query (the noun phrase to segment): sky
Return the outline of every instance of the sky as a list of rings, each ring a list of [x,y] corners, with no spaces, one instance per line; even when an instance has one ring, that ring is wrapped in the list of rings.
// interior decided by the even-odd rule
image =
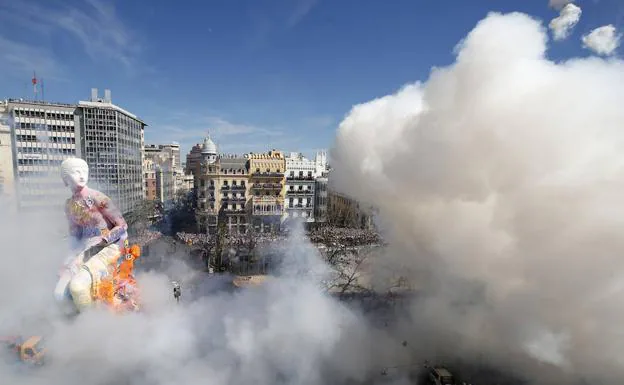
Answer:
[[[46,100],[72,103],[89,98],[91,88],[111,89],[113,102],[147,121],[146,143],[180,142],[184,154],[210,131],[221,152],[240,153],[276,148],[313,155],[315,150],[332,147],[338,124],[354,105],[394,92],[406,83],[427,79],[432,67],[449,65],[454,59],[454,48],[473,27],[491,11],[504,12],[521,11],[543,20],[545,26],[560,13],[545,0],[456,0],[452,1],[410,0],[377,1],[369,0],[190,0],[183,2],[152,0],[148,2],[87,0],[0,0],[0,98],[33,97],[30,80],[34,70],[44,82]],[[549,57],[555,60],[592,55],[580,39],[596,27],[611,24],[620,30],[624,18],[624,7],[619,0],[577,0],[576,4],[582,8],[582,16],[567,38],[549,42]]]

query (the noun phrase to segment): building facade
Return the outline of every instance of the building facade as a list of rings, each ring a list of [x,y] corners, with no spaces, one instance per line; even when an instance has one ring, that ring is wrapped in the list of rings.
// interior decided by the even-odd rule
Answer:
[[[316,223],[323,223],[327,222],[328,206],[328,173],[326,172],[320,176],[316,178],[315,183],[315,194],[314,215]]]
[[[286,185],[285,216],[286,220],[301,220],[305,222],[314,222],[315,187],[316,163],[306,158],[301,153],[291,153],[286,159]]]
[[[369,229],[373,228],[373,217],[374,211],[372,207],[363,206],[356,200],[346,195],[337,192],[330,189],[328,192],[328,222],[339,227]]]
[[[11,146],[11,155],[13,174],[3,172],[4,181],[14,179],[14,190],[18,209],[24,210],[61,209],[70,193],[64,185],[59,174],[59,168],[62,161],[68,157],[81,156],[81,152],[79,147],[80,133],[77,127],[75,117],[75,106],[69,104],[11,99],[6,102],[4,107],[7,124],[10,130]],[[6,132],[2,136],[6,139]]]
[[[150,157],[145,157],[143,161],[144,184],[145,188],[144,189],[145,193],[144,198],[151,201],[156,200],[157,196],[156,189],[156,174],[153,161]]]
[[[203,230],[210,234],[217,234],[219,224],[223,224],[229,233],[246,233],[249,223],[249,177],[248,158],[230,155],[218,155],[216,146],[208,136],[202,146],[202,158],[199,168],[196,172],[199,183],[197,187],[197,204],[199,221]]]
[[[286,160],[282,152],[276,150],[272,150],[265,154],[248,154],[249,164],[249,182],[251,189],[251,205],[252,225],[257,232],[272,232],[280,230],[285,211],[284,204],[285,204],[286,182],[285,176]]]
[[[153,193],[146,193],[146,199],[156,200],[162,203],[165,208],[169,207],[175,200],[176,196],[176,180],[177,174],[175,165],[176,159],[179,163],[179,145],[157,145],[151,144],[144,147],[144,159],[150,161],[143,164],[151,169],[146,170],[144,166],[144,175],[153,177],[153,181],[145,181],[146,188],[153,189]],[[172,147],[178,151],[172,151]]]
[[[183,174],[178,176],[176,179],[176,191],[179,193],[188,193],[192,191],[194,187],[194,178],[192,174]]]
[[[131,211],[144,199],[143,163],[144,131],[146,124],[135,115],[113,104],[110,95],[110,91],[106,90],[104,99],[99,99],[96,89],[92,89],[91,100],[79,102],[76,111],[80,129],[80,148],[90,168],[90,184],[109,196],[124,214]]]
[[[9,124],[9,118],[8,103],[4,102],[0,102],[0,199],[13,198],[15,190],[14,183],[14,170],[13,165],[11,131]]]

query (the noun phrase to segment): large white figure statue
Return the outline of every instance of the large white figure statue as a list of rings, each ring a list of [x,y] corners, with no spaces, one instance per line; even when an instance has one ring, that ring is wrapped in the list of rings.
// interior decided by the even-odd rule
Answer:
[[[60,301],[66,301],[68,291],[78,311],[82,311],[93,303],[93,295],[92,290],[102,278],[110,274],[109,267],[117,262],[127,244],[127,225],[121,213],[115,206],[109,197],[98,191],[87,187],[89,170],[86,162],[79,158],[67,158],[61,165],[61,176],[66,186],[70,188],[72,195],[66,202],[65,213],[69,224],[73,255],[66,261],[55,291],[56,298]],[[90,256],[88,249],[96,249],[94,255]]]

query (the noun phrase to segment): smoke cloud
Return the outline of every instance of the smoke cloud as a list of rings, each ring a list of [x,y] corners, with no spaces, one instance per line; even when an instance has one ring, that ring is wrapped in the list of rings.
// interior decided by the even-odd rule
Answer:
[[[569,3],[562,8],[559,16],[550,21],[549,27],[552,31],[554,40],[562,40],[568,37],[571,31],[577,24],[580,20],[582,12],[581,8],[571,3]]]
[[[549,6],[557,10],[561,10],[563,8],[568,4],[573,3],[573,0],[549,0]]]
[[[60,266],[68,254],[68,246],[64,237],[67,227],[62,212],[20,214],[3,210],[0,219],[0,239],[3,267],[0,271],[0,335],[44,336],[47,350],[45,366],[32,369],[19,364],[9,350],[0,350],[0,376],[2,383],[24,385],[68,384],[130,384],[134,385],[213,384],[310,384],[343,383],[349,379],[357,381],[379,374],[382,354],[392,359],[391,338],[380,339],[375,350],[371,349],[369,326],[356,310],[346,307],[325,293],[318,284],[330,273],[316,250],[305,238],[301,228],[296,228],[282,249],[286,256],[278,274],[261,287],[235,292],[231,289],[232,276],[209,276],[194,269],[182,258],[189,258],[182,249],[159,244],[150,246],[150,255],[141,257],[138,264],[151,267],[140,272],[137,277],[142,293],[144,313],[116,315],[104,310],[93,309],[73,319],[66,319],[55,303],[53,292]],[[183,292],[180,304],[173,299],[171,279],[181,282]]]
[[[619,46],[621,41],[621,34],[617,34],[616,28],[612,25],[605,25],[607,26],[598,27],[582,37],[583,47],[589,49],[599,55],[612,55]]]
[[[412,306],[411,318],[404,327],[412,342],[432,355],[459,356],[466,360],[493,362],[529,376],[537,383],[573,383],[573,379],[618,385],[624,373],[623,335],[624,312],[619,304],[624,300],[624,241],[624,202],[620,196],[624,185],[624,112],[618,104],[624,96],[624,63],[619,59],[575,58],[557,64],[546,57],[548,37],[546,28],[537,20],[520,13],[490,14],[475,27],[456,49],[456,63],[432,70],[427,82],[404,85],[398,92],[355,106],[340,124],[332,157],[332,182],[335,188],[377,208],[389,244],[385,263],[403,272],[419,290],[420,298]]]

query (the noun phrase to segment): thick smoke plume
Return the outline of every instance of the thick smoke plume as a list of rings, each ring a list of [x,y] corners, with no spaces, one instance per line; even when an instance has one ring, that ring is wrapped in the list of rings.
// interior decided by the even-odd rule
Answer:
[[[524,14],[491,14],[480,22],[458,46],[455,64],[433,70],[425,83],[408,84],[395,93],[354,107],[341,123],[332,157],[334,187],[362,201],[376,206],[390,245],[385,262],[407,273],[422,297],[413,305],[412,320],[406,329],[414,343],[444,356],[459,355],[466,360],[487,360],[513,368],[543,383],[556,371],[556,384],[582,378],[605,384],[620,384],[624,375],[624,337],[621,331],[624,320],[624,198],[624,112],[620,104],[624,97],[624,63],[617,59],[604,60],[594,57],[556,63],[546,58],[548,31],[540,22]]]
[[[612,25],[608,25],[596,28],[582,37],[583,46],[599,55],[606,55],[604,56],[612,55],[619,46],[621,42],[621,34],[617,32],[616,28]]]
[[[560,10],[568,4],[573,3],[573,0],[549,0],[549,6],[557,10]]]
[[[562,8],[559,16],[555,18],[549,23],[549,27],[552,31],[554,40],[562,40],[568,37],[572,30],[578,23],[580,20],[582,12],[581,8],[571,3],[569,3]]]
[[[91,384],[171,385],[176,384],[309,384],[342,383],[348,379],[359,380],[379,372],[381,363],[373,358],[383,354],[384,346],[393,344],[381,339],[372,350],[366,324],[356,313],[325,294],[318,284],[328,272],[315,247],[307,242],[300,229],[295,229],[284,249],[286,254],[282,270],[264,286],[236,292],[230,290],[232,277],[218,275],[210,276],[193,270],[180,261],[169,261],[179,250],[166,251],[167,247],[151,247],[150,256],[140,264],[155,262],[160,268],[142,272],[137,277],[143,296],[144,314],[114,315],[107,311],[94,309],[72,320],[64,318],[54,300],[53,291],[59,269],[67,254],[67,242],[61,238],[66,232],[66,223],[61,212],[45,215],[40,213],[29,216],[13,214],[0,216],[0,240],[3,267],[0,271],[0,335],[45,336],[47,350],[45,366],[30,368],[19,365],[10,351],[0,350],[0,376],[2,384],[31,385],[62,384],[70,385]],[[179,305],[173,298],[170,279],[181,281],[183,293]]]

